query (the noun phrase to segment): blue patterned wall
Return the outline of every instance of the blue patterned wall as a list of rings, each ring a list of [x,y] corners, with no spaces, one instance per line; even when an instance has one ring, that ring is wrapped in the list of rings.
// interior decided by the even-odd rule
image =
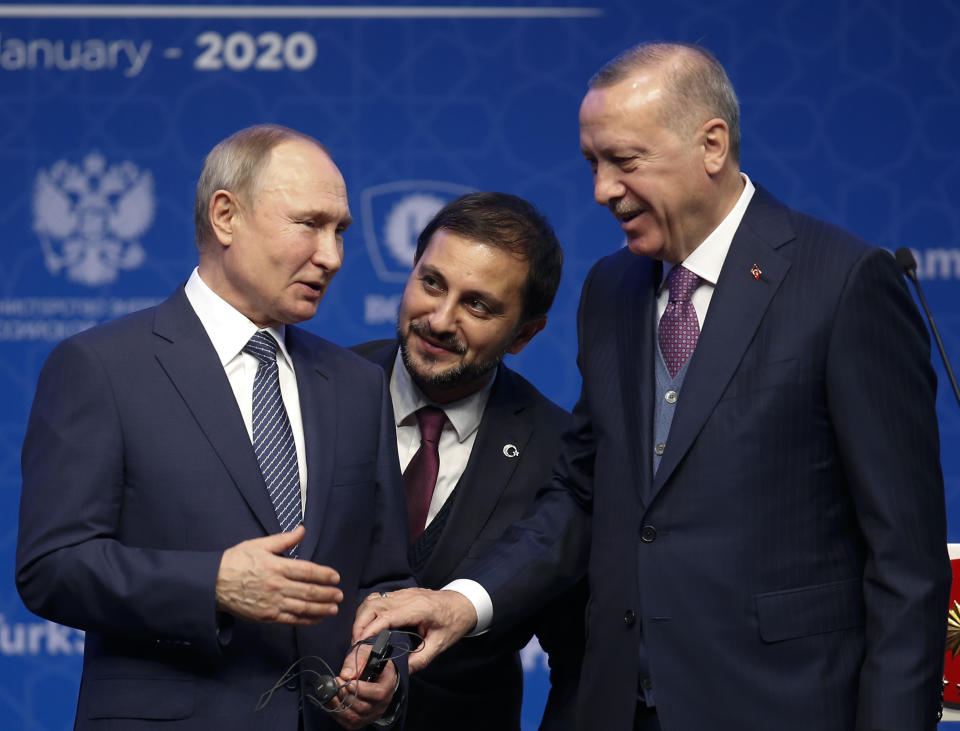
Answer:
[[[528,197],[552,219],[567,253],[564,280],[548,328],[512,363],[562,405],[571,407],[577,396],[574,318],[580,284],[593,261],[623,244],[610,214],[593,203],[589,171],[578,150],[577,109],[589,75],[614,54],[639,40],[664,38],[702,42],[725,63],[742,99],[744,171],[788,203],[839,224],[886,248],[912,247],[948,352],[960,361],[960,8],[954,0],[701,0],[496,3],[431,3],[416,18],[404,13],[407,3],[377,2],[372,11],[291,0],[287,16],[243,18],[247,4],[197,3],[185,10],[141,3],[95,15],[95,7],[71,3],[52,11],[0,4],[0,385],[0,728],[65,729],[72,724],[83,634],[40,621],[24,610],[12,583],[19,487],[19,450],[39,368],[53,344],[63,336],[167,296],[193,267],[192,194],[203,156],[215,142],[245,125],[271,120],[310,132],[328,145],[346,178],[356,224],[347,235],[344,267],[308,328],[343,345],[389,335],[417,229],[443,202],[467,189],[498,189]],[[960,413],[935,355],[941,381],[939,406],[951,539],[960,541]],[[525,653],[530,699],[525,727],[534,728],[545,675],[542,656],[532,647]]]

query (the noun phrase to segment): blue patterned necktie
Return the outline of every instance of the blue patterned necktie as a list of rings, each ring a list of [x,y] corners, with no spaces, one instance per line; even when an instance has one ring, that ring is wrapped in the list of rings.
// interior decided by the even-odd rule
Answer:
[[[259,361],[253,385],[253,445],[267,489],[274,506],[282,531],[287,532],[294,529],[301,521],[301,494],[298,462],[293,434],[282,399],[278,374],[277,355],[278,346],[274,338],[264,331],[258,331],[244,347],[244,351],[254,356]],[[290,557],[296,558],[298,545],[288,551]]]
[[[667,306],[660,320],[658,330],[658,340],[663,358],[671,377],[675,377],[694,351],[700,331],[696,312],[691,301],[692,294],[702,281],[700,277],[681,265],[675,265],[668,277],[669,298]]]

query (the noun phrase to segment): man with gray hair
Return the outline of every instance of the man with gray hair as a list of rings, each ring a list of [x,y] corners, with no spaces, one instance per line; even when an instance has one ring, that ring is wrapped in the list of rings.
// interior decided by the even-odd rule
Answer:
[[[739,170],[739,110],[730,80],[712,54],[696,45],[642,44],[617,57],[594,77],[580,108],[580,145],[593,174],[595,200],[613,213],[627,239],[627,248],[598,261],[583,284],[578,324],[582,392],[560,459],[527,519],[515,525],[452,591],[411,590],[363,602],[354,632],[367,633],[388,625],[418,624],[428,639],[420,665],[466,632],[500,626],[561,589],[586,565],[588,574],[587,640],[576,727],[675,731],[776,729],[780,731],[933,730],[937,723],[950,575],[945,548],[945,510],[928,336],[892,256],[844,231],[786,207]]]
[[[23,448],[23,480],[16,580],[25,605],[42,617],[87,631],[76,729],[139,728],[307,731],[366,725],[384,714],[400,682],[397,669],[389,662],[377,683],[353,681],[356,662],[366,651],[350,649],[350,625],[357,602],[367,594],[412,584],[406,559],[407,529],[386,384],[380,368],[292,325],[311,318],[342,261],[342,234],[351,221],[343,177],[323,146],[307,135],[274,124],[240,131],[213,148],[200,175],[195,208],[199,264],[186,283],[162,304],[68,338],[54,349],[42,370]],[[323,675],[345,688],[326,714],[317,688]],[[258,699],[284,678],[265,706],[257,712]]]

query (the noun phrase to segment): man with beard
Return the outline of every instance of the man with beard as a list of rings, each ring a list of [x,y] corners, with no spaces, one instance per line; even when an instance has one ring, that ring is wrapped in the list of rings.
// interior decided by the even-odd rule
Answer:
[[[414,269],[403,294],[398,318],[397,339],[374,341],[353,349],[384,367],[388,374],[396,422],[397,444],[408,500],[411,535],[410,562],[421,586],[439,589],[466,570],[503,529],[523,514],[560,450],[560,435],[571,417],[500,361],[506,353],[519,353],[543,327],[560,280],[563,253],[550,225],[530,204],[514,196],[500,193],[473,193],[445,205],[419,236]],[[535,632],[550,656],[552,688],[542,728],[565,728],[578,679],[583,643],[583,592],[577,589],[552,603],[554,610],[490,634],[469,638],[411,679],[406,727],[415,731],[455,727],[461,730],[520,729],[522,674],[518,652]]]
[[[590,597],[576,728],[614,731],[735,731],[765,729],[784,731],[934,731],[939,706],[950,577],[935,401],[936,386],[926,330],[893,257],[849,233],[787,207],[740,170],[739,104],[720,61],[703,47],[648,42],[623,53],[594,75],[580,108],[580,147],[593,175],[594,199],[616,216],[627,247],[599,260],[583,283],[578,320],[578,361],[583,387],[552,478],[527,516],[461,578],[475,580],[469,592],[406,590],[362,603],[354,633],[371,634],[386,625],[418,625],[427,648],[410,661],[412,671],[462,634],[506,623],[566,583],[576,567],[587,563]]]

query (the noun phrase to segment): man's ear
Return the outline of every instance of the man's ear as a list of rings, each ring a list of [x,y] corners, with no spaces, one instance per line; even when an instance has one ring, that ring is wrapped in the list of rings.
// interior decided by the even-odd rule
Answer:
[[[209,221],[215,236],[222,246],[229,246],[232,242],[238,218],[241,214],[239,202],[235,195],[229,191],[221,189],[214,192],[210,199],[208,210]]]
[[[707,173],[712,176],[718,174],[724,167],[730,152],[729,141],[729,129],[727,124],[723,119],[713,118],[705,123],[701,128],[702,141],[704,150],[704,166]]]
[[[545,327],[548,318],[544,316],[528,320],[521,325],[510,346],[507,351],[509,354],[516,354],[523,350],[533,337]]]

